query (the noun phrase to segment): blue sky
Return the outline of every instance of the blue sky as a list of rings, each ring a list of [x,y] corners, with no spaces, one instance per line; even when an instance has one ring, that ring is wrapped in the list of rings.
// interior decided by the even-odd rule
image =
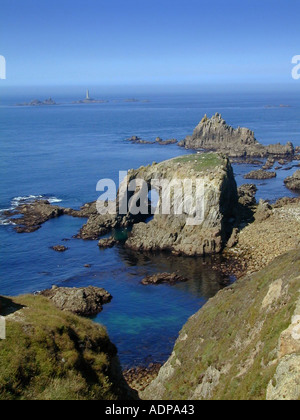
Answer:
[[[7,86],[30,85],[84,85],[88,84],[127,85],[207,84],[260,83],[292,83],[299,85],[300,81],[293,81],[291,77],[292,57],[300,53],[300,33],[299,28],[300,0],[150,0],[1,0],[0,17],[0,54],[6,57],[7,65],[7,80],[0,83]]]

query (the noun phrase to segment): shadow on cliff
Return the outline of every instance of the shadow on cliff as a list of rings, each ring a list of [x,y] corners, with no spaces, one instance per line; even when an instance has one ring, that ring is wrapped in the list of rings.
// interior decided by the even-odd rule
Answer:
[[[24,306],[17,304],[12,301],[12,299],[6,297],[0,296],[0,315],[5,316],[12,314],[23,308]]]

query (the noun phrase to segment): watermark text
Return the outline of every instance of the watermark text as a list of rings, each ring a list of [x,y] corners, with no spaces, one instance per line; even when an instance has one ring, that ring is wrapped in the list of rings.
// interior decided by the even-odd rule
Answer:
[[[4,56],[0,55],[0,79],[6,79],[6,60]]]
[[[295,80],[299,80],[300,78],[300,55],[295,55],[292,59],[292,64],[296,64],[295,65],[292,70],[292,78]]]

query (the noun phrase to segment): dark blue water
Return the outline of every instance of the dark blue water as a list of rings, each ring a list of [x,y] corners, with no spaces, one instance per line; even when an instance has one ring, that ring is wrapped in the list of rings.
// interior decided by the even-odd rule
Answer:
[[[1,149],[0,184],[0,209],[10,208],[17,203],[19,197],[46,196],[63,206],[77,208],[84,203],[99,198],[95,187],[100,178],[111,178],[117,182],[120,171],[187,153],[177,146],[141,145],[130,144],[124,140],[133,135],[138,135],[152,141],[156,137],[181,139],[191,132],[206,112],[209,116],[218,111],[233,126],[245,126],[255,131],[257,139],[265,144],[291,141],[300,146],[300,102],[296,94],[266,95],[261,94],[233,95],[138,95],[143,99],[150,99],[149,103],[123,103],[124,97],[108,96],[104,99],[120,99],[119,102],[89,105],[71,105],[67,103],[80,98],[75,95],[63,96],[57,92],[48,91],[40,99],[50,95],[62,104],[56,107],[15,107],[15,103],[29,101],[34,98],[23,93],[1,97],[0,107]],[[162,362],[169,356],[178,333],[185,321],[223,286],[223,279],[210,268],[209,261],[171,257],[167,255],[145,256],[130,252],[121,247],[100,251],[95,241],[80,241],[72,238],[86,221],[65,216],[48,222],[39,230],[30,234],[17,234],[10,225],[0,225],[1,257],[0,294],[12,295],[32,292],[50,287],[54,284],[68,286],[80,286],[93,285],[106,288],[114,298],[95,319],[106,326],[113,341],[117,345],[122,363],[127,366],[155,361]],[[173,286],[146,287],[139,284],[142,278],[151,273],[176,270],[191,279],[188,283]],[[295,195],[284,187],[283,179],[296,169],[287,171],[281,170],[275,180],[259,182],[258,198],[274,200],[279,197]],[[244,183],[243,175],[251,170],[253,166],[233,165],[238,183]],[[70,248],[65,254],[55,253],[50,247],[62,242],[63,238],[70,240],[64,244]],[[265,105],[276,105],[289,104],[289,108],[265,108]],[[84,264],[91,264],[91,268],[85,268]]]

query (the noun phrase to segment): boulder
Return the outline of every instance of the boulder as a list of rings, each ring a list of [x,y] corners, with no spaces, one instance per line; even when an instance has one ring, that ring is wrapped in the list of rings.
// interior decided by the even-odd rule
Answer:
[[[102,305],[111,301],[112,297],[105,289],[94,287],[93,286],[78,288],[70,288],[53,286],[52,289],[44,290],[40,294],[51,300],[58,309],[71,312],[78,315],[85,316],[93,316],[101,312],[103,308]]]
[[[300,170],[297,170],[292,176],[288,177],[284,180],[284,182],[287,188],[291,189],[289,190],[300,191]]]
[[[114,237],[108,237],[110,238],[100,239],[98,243],[99,248],[111,248],[115,246],[115,245],[119,243]]]
[[[51,247],[54,251],[59,252],[64,252],[68,250],[68,248],[62,245],[58,245]]]

